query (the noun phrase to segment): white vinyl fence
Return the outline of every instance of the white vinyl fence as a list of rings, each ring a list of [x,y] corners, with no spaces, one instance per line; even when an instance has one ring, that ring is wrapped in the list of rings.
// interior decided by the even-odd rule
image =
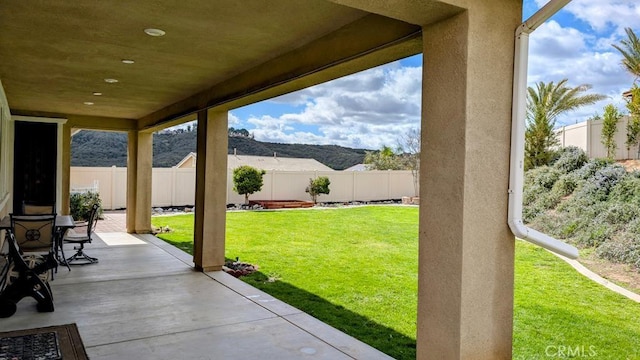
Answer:
[[[250,196],[251,200],[310,200],[310,196],[304,191],[311,177],[327,176],[331,182],[329,195],[320,195],[318,200],[326,202],[369,201],[399,199],[405,196],[416,196],[413,184],[413,177],[411,171],[355,171],[351,172],[333,171],[267,171],[264,177],[264,184],[261,191]],[[70,181],[72,189],[97,187],[105,209],[117,209],[126,207],[126,188],[127,168],[107,167],[71,167]],[[152,207],[164,207],[194,205],[195,193],[195,168],[154,168],[152,174]],[[244,196],[233,192],[232,171],[227,172],[227,203],[239,204],[244,202]]]
[[[561,147],[572,146],[576,146],[584,150],[589,158],[607,158],[607,150],[602,143],[601,138],[603,124],[603,120],[588,120],[577,124],[565,126],[555,130],[557,138]],[[626,128],[629,120],[629,116],[624,116],[618,123],[617,130],[614,137],[616,145],[615,160],[637,159],[637,147],[627,150],[625,145],[627,132]]]

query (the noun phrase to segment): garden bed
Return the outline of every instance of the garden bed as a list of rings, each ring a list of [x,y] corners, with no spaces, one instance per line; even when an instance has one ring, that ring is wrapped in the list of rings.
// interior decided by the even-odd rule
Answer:
[[[261,206],[264,209],[271,209],[294,208],[306,208],[313,207],[314,203],[309,201],[291,200],[271,200],[267,201],[263,200],[256,200],[254,201],[250,201],[249,204],[250,206],[257,205]]]

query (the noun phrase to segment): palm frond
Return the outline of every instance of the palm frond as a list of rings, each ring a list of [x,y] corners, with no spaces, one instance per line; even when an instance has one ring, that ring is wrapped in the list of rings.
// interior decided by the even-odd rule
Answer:
[[[616,49],[623,55],[622,64],[629,72],[637,77],[640,77],[640,41],[634,32],[631,28],[624,28],[627,35],[627,39],[620,40],[620,45],[613,44],[612,46]]]

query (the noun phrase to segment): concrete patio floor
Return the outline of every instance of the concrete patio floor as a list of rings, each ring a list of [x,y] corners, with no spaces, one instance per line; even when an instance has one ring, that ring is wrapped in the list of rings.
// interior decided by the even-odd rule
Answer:
[[[222,359],[226,358],[285,359],[390,359],[385,354],[246,284],[222,272],[201,273],[193,270],[191,256],[150,235],[132,235],[121,232],[97,232],[100,238],[87,246],[87,254],[101,259],[98,264],[71,267],[71,272],[61,265],[51,284],[56,308],[53,313],[37,313],[34,299],[26,298],[19,303],[18,311],[12,318],[0,319],[0,328],[4,331],[70,323],[77,324],[90,359]],[[64,248],[68,257],[74,251],[70,246]]]

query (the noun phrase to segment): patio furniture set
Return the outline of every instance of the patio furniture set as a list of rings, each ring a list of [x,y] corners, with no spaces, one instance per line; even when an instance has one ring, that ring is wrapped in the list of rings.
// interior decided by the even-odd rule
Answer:
[[[66,266],[71,271],[70,265],[96,264],[99,260],[84,253],[84,244],[92,242],[92,235],[98,219],[98,205],[93,205],[86,222],[76,223],[70,215],[56,215],[55,205],[29,204],[24,203],[20,214],[10,214],[0,219],[0,229],[5,231],[4,241],[0,243],[0,318],[11,317],[16,311],[18,302],[25,297],[33,297],[37,302],[37,310],[41,312],[54,312],[53,297],[49,283],[57,270],[58,264]],[[70,257],[65,257],[63,246],[66,243],[75,245],[76,252]],[[74,231],[84,227],[86,231],[80,232]]]

